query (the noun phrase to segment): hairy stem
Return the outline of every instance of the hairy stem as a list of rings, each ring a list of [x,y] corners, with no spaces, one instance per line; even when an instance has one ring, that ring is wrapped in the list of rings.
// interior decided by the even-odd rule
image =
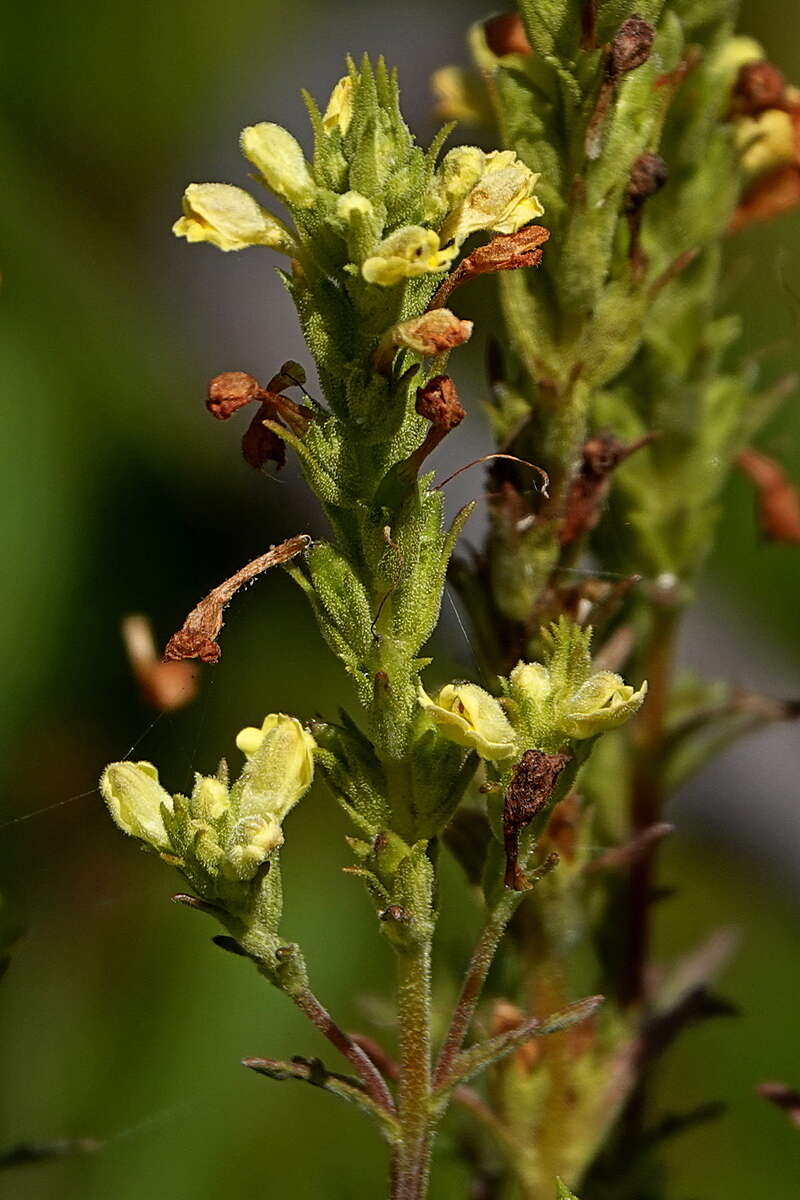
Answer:
[[[446,1079],[461,1048],[473,1016],[490,968],[508,922],[520,898],[516,893],[507,893],[491,911],[484,924],[472,955],[455,1009],[436,1066],[434,1082],[437,1087]]]
[[[350,1062],[364,1086],[366,1092],[377,1105],[392,1113],[395,1109],[394,1102],[384,1079],[375,1065],[361,1047],[353,1041],[347,1033],[341,1029],[311,990],[307,989],[291,996],[296,1005],[312,1022],[328,1040]]]
[[[399,949],[397,955],[397,984],[400,1073],[398,1088],[398,1112],[401,1130],[401,1142],[396,1152],[392,1167],[390,1197],[394,1200],[421,1200],[427,1194],[432,1136],[431,1103],[431,942],[427,938],[416,946]]]

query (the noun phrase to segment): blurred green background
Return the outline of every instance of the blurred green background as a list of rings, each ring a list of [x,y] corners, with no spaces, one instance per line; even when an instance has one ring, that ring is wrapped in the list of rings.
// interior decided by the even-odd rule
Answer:
[[[0,888],[23,933],[0,991],[0,1147],[21,1140],[84,1135],[105,1143],[96,1154],[0,1173],[0,1195],[18,1198],[220,1200],[237,1195],[340,1197],[381,1194],[383,1153],[366,1122],[323,1094],[257,1078],[238,1066],[240,1056],[322,1052],[315,1034],[248,966],[214,949],[205,919],[168,903],[179,881],[118,836],[92,790],[103,764],[130,751],[158,762],[175,789],[233,747],[235,731],[271,710],[331,713],[346,689],[289,580],[276,574],[241,595],[228,615],[222,663],[204,674],[200,697],[182,713],[154,721],[131,684],[117,631],[122,613],[148,611],[165,639],[204,591],[279,537],[320,526],[291,465],[277,481],[251,471],[238,457],[239,430],[212,422],[202,406],[206,378],[226,368],[268,375],[286,358],[304,354],[269,254],[229,255],[176,242],[168,232],[185,182],[247,179],[236,138],[242,125],[267,118],[303,131],[302,84],[324,99],[348,50],[384,53],[400,67],[408,118],[422,140],[432,133],[428,76],[439,63],[462,58],[465,24],[486,12],[479,0],[404,0],[404,4],[180,0],[137,7],[44,0],[7,8],[2,56],[2,376],[4,389],[2,630]],[[669,1153],[675,1200],[794,1199],[800,1190],[800,1134],[753,1094],[759,1079],[800,1079],[797,1025],[800,870],[797,739],[777,731],[705,774],[677,808],[680,830],[665,858],[664,878],[682,891],[663,911],[663,949],[686,948],[720,922],[740,925],[743,948],[723,981],[743,1016],[689,1033],[663,1073],[659,1102],[665,1110],[722,1098],[727,1115],[675,1142]],[[757,539],[747,487],[736,481],[686,652],[739,681],[798,692],[797,550],[764,547]],[[318,990],[349,1027],[379,1020],[387,957],[359,889],[342,879],[345,824],[319,790],[292,816],[286,855],[288,930],[306,946]],[[727,303],[745,318],[744,344],[771,379],[797,367],[799,214],[732,246]],[[791,76],[800,77],[800,18],[779,0],[750,0],[742,20]],[[800,478],[798,406],[793,400],[761,441]],[[450,451],[456,466],[488,440],[478,410],[480,378],[462,380],[471,412],[463,443]],[[444,1135],[437,1160],[434,1197],[467,1195]],[[450,915],[439,939],[443,961],[463,962],[471,931]],[[469,646],[448,626],[438,647],[469,670]],[[461,883],[450,869],[445,890],[455,906]],[[481,485],[476,472],[461,481],[467,494]]]

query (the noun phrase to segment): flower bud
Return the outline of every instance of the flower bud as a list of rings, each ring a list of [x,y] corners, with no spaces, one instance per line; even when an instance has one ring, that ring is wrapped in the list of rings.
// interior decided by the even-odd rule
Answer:
[[[349,191],[339,197],[336,207],[337,216],[348,223],[355,218],[371,218],[374,214],[374,208],[370,200],[357,191]]]
[[[285,253],[293,253],[295,248],[291,235],[284,225],[260,206],[247,192],[235,186],[218,183],[191,184],[186,188],[183,198],[184,215],[175,222],[172,228],[175,235],[191,242],[209,242],[224,251],[239,250],[252,245],[264,245]]]
[[[550,695],[552,691],[552,682],[549,670],[543,665],[539,663],[527,663],[520,661],[510,674],[511,693],[514,699],[520,704],[540,707]]]
[[[418,226],[407,226],[396,231],[381,242],[375,250],[373,255],[367,258],[362,267],[363,278],[369,283],[391,288],[406,279],[440,272],[446,269],[457,252],[455,248],[442,249],[439,237],[435,231]]]
[[[462,201],[481,179],[486,166],[487,156],[485,152],[474,146],[460,146],[453,149],[446,154],[437,173],[436,182],[440,195],[445,202],[448,210],[454,207]]]
[[[313,779],[315,740],[296,719],[282,714],[269,714],[260,728],[250,727],[241,731],[237,738],[237,746],[246,754],[248,761],[239,780],[239,813],[241,817],[257,815],[280,823],[310,786]]]
[[[191,799],[191,814],[193,818],[205,821],[217,821],[225,814],[229,806],[229,788],[217,777],[204,777],[198,774],[194,776],[196,780]]]
[[[251,815],[241,820],[234,826],[229,843],[220,864],[220,869],[227,879],[246,880],[251,878],[272,851],[282,845],[284,840],[280,825],[270,817]]]
[[[125,761],[108,765],[101,779],[100,789],[113,820],[122,831],[147,843],[158,850],[169,849],[169,841],[161,813],[162,804],[171,812],[173,807],[172,798],[159,783],[157,768],[147,762],[136,763]]]
[[[263,122],[253,126],[247,127],[242,131],[240,143],[243,154],[258,169],[269,188],[289,204],[302,208],[311,207],[316,197],[317,189],[300,145],[288,131],[274,123]]]
[[[472,234],[481,230],[489,230],[503,234],[512,234],[542,214],[544,209],[533,191],[539,177],[517,158],[514,151],[497,151],[486,155],[484,171],[479,181],[459,204],[450,213],[441,231],[442,242],[454,241],[458,247]]]
[[[337,83],[332,92],[322,120],[323,127],[328,134],[338,131],[343,137],[347,132],[352,121],[353,111],[353,83],[350,76],[345,76]]]
[[[565,733],[575,739],[588,738],[621,725],[637,712],[644,700],[647,690],[646,682],[637,690],[625,683],[619,675],[609,672],[599,672],[589,677],[564,703],[560,723]]]
[[[482,758],[497,761],[507,758],[515,751],[515,734],[499,702],[477,685],[469,683],[446,684],[435,700],[428,696],[420,684],[418,701],[435,723],[440,734],[459,745],[476,750]]]

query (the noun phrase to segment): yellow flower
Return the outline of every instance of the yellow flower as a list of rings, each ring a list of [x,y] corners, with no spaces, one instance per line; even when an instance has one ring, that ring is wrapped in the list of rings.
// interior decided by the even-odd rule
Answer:
[[[100,788],[113,820],[122,831],[160,850],[169,849],[169,841],[162,817],[162,804],[171,812],[173,808],[173,799],[159,783],[157,768],[148,762],[134,762],[125,761],[110,764],[101,777]]]
[[[742,117],[736,121],[736,140],[741,156],[741,165],[748,174],[760,175],[779,167],[794,164],[797,159],[794,125],[789,113],[776,109],[769,109],[753,117]]]
[[[515,733],[498,701],[477,685],[469,683],[446,684],[434,701],[419,685],[419,703],[428,713],[443,736],[459,745],[476,750],[481,757],[493,761],[498,761],[509,757],[515,750]]]
[[[209,242],[224,251],[239,250],[252,245],[264,245],[286,253],[293,253],[295,248],[291,235],[283,224],[267,212],[245,191],[235,186],[217,183],[191,184],[186,188],[183,199],[184,216],[173,224],[173,233],[192,242]]]
[[[544,209],[533,191],[540,175],[535,174],[510,151],[496,151],[486,155],[482,176],[462,200],[452,209],[441,231],[442,242],[453,242],[459,247],[474,231],[487,230],[503,234],[513,233],[544,213]]]
[[[647,692],[646,682],[637,690],[625,683],[619,675],[605,671],[592,675],[562,705],[560,724],[566,734],[575,739],[587,738],[622,725],[641,707]]]
[[[240,142],[243,154],[258,170],[269,188],[289,204],[302,208],[310,207],[314,202],[318,191],[299,143],[285,128],[273,123],[264,122],[243,129]]]
[[[312,784],[314,768],[313,753],[316,743],[312,735],[294,718],[281,714],[270,714],[264,719],[261,728],[249,727],[241,731],[237,737],[236,744],[247,756],[248,761],[236,786],[241,788],[239,811],[241,817],[256,815],[280,822]]]
[[[439,236],[432,230],[417,226],[407,226],[396,231],[383,240],[362,265],[362,275],[367,282],[386,287],[395,286],[405,279],[418,277],[427,274],[434,274],[445,270],[457,253],[456,248],[442,249]]]
[[[332,92],[325,112],[322,119],[323,128],[330,134],[338,131],[344,136],[347,132],[351,123],[353,114],[353,83],[350,76],[345,76],[337,83]]]

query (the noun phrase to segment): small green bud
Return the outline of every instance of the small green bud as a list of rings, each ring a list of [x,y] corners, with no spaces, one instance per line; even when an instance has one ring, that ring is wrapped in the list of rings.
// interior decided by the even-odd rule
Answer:
[[[516,740],[514,731],[503,709],[497,700],[477,685],[469,683],[446,684],[435,700],[429,697],[420,684],[419,691],[419,702],[434,722],[440,734],[459,745],[475,750],[484,760],[497,761],[510,757],[514,753]]]
[[[620,676],[610,672],[600,672],[593,675],[584,683],[564,702],[560,723],[565,733],[576,739],[588,738],[621,725],[637,712],[644,700],[647,690],[646,682],[637,690],[625,683]]]
[[[189,184],[184,193],[183,200],[184,215],[176,221],[172,228],[176,236],[185,238],[189,242],[209,242],[224,251],[240,250],[253,245],[263,245],[285,253],[293,253],[295,245],[289,231],[281,222],[266,211],[244,189],[221,183]]]
[[[285,128],[273,123],[264,122],[245,128],[242,132],[240,142],[243,154],[258,169],[269,188],[282,199],[299,208],[309,208],[314,202],[318,191],[299,143]]]
[[[101,779],[100,788],[112,818],[122,831],[147,843],[157,850],[169,849],[169,841],[161,812],[162,804],[171,812],[173,807],[172,798],[159,783],[157,768],[147,762],[136,763],[124,761],[108,765]]]

